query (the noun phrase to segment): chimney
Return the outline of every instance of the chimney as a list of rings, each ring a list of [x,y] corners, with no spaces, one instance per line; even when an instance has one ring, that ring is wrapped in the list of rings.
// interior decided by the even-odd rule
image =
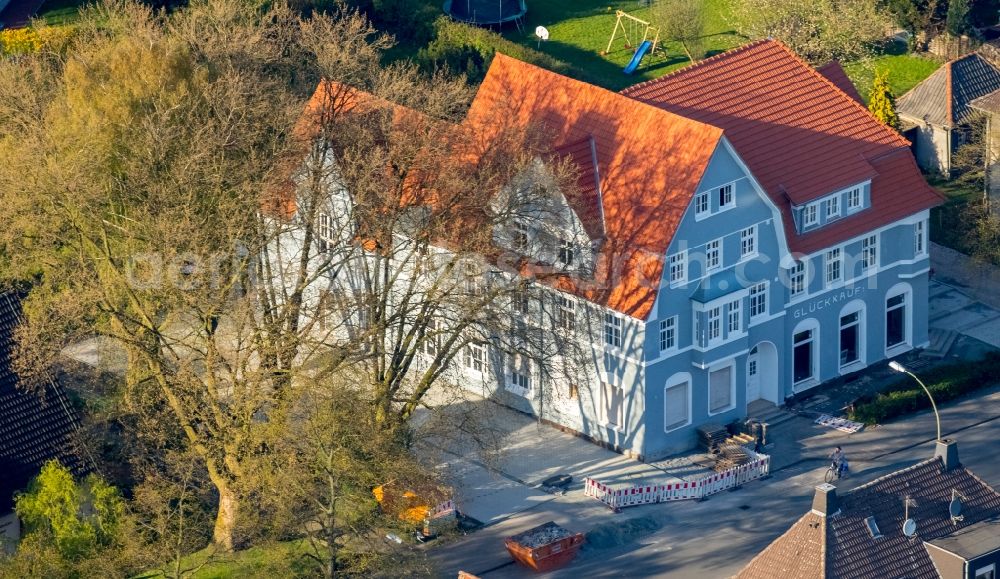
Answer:
[[[941,458],[943,465],[943,471],[947,472],[952,470],[961,466],[959,459],[957,445],[957,441],[949,439],[943,439],[936,442],[935,452],[934,456]]]
[[[835,486],[828,483],[817,485],[812,506],[812,511],[823,516],[834,515],[839,509],[839,503]]]

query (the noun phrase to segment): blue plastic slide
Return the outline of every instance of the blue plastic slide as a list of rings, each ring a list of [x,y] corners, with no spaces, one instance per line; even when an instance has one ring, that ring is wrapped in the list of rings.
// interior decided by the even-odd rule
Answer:
[[[631,61],[624,70],[624,74],[632,74],[639,66],[640,62],[652,45],[651,41],[647,40],[642,42],[636,51]]]

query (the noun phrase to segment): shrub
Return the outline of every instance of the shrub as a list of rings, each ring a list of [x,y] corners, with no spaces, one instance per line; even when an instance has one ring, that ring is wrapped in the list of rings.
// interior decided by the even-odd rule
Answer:
[[[980,361],[975,363],[966,362],[941,366],[924,373],[921,378],[927,386],[937,404],[952,400],[974,391],[997,383],[1000,378],[1000,353],[991,352]],[[909,376],[896,381],[879,394],[860,398],[848,413],[850,419],[868,424],[874,424],[930,407],[930,401],[924,391]]]
[[[38,52],[44,49],[60,53],[64,50],[75,33],[75,29],[70,26],[46,26],[37,29],[28,27],[16,29],[7,29],[0,31],[0,53],[7,55],[21,55]]]
[[[466,74],[472,83],[478,83],[483,79],[495,53],[499,51],[508,56],[566,75],[570,69],[568,64],[525,46],[510,41],[491,31],[452,21],[446,17],[440,17],[434,22],[435,39],[419,52],[417,60],[426,70],[445,67],[453,72]]]

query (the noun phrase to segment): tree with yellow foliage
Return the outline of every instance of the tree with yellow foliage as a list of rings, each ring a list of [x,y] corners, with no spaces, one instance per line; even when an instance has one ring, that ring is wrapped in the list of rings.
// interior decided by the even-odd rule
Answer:
[[[885,69],[876,71],[872,90],[870,94],[868,109],[878,120],[898,131],[900,128],[900,121],[896,109],[894,96],[888,82],[888,73]]]

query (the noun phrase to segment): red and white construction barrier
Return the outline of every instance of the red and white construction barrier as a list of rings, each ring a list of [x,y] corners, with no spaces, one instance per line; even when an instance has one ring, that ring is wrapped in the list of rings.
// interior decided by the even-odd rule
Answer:
[[[763,477],[769,474],[770,456],[751,452],[752,460],[745,464],[691,481],[673,483],[658,485],[637,485],[627,488],[615,488],[591,478],[585,480],[585,495],[596,499],[615,510],[631,506],[677,500],[700,499]]]
[[[428,512],[428,518],[434,518],[435,516],[455,510],[455,505],[453,500],[449,500],[432,507]]]

